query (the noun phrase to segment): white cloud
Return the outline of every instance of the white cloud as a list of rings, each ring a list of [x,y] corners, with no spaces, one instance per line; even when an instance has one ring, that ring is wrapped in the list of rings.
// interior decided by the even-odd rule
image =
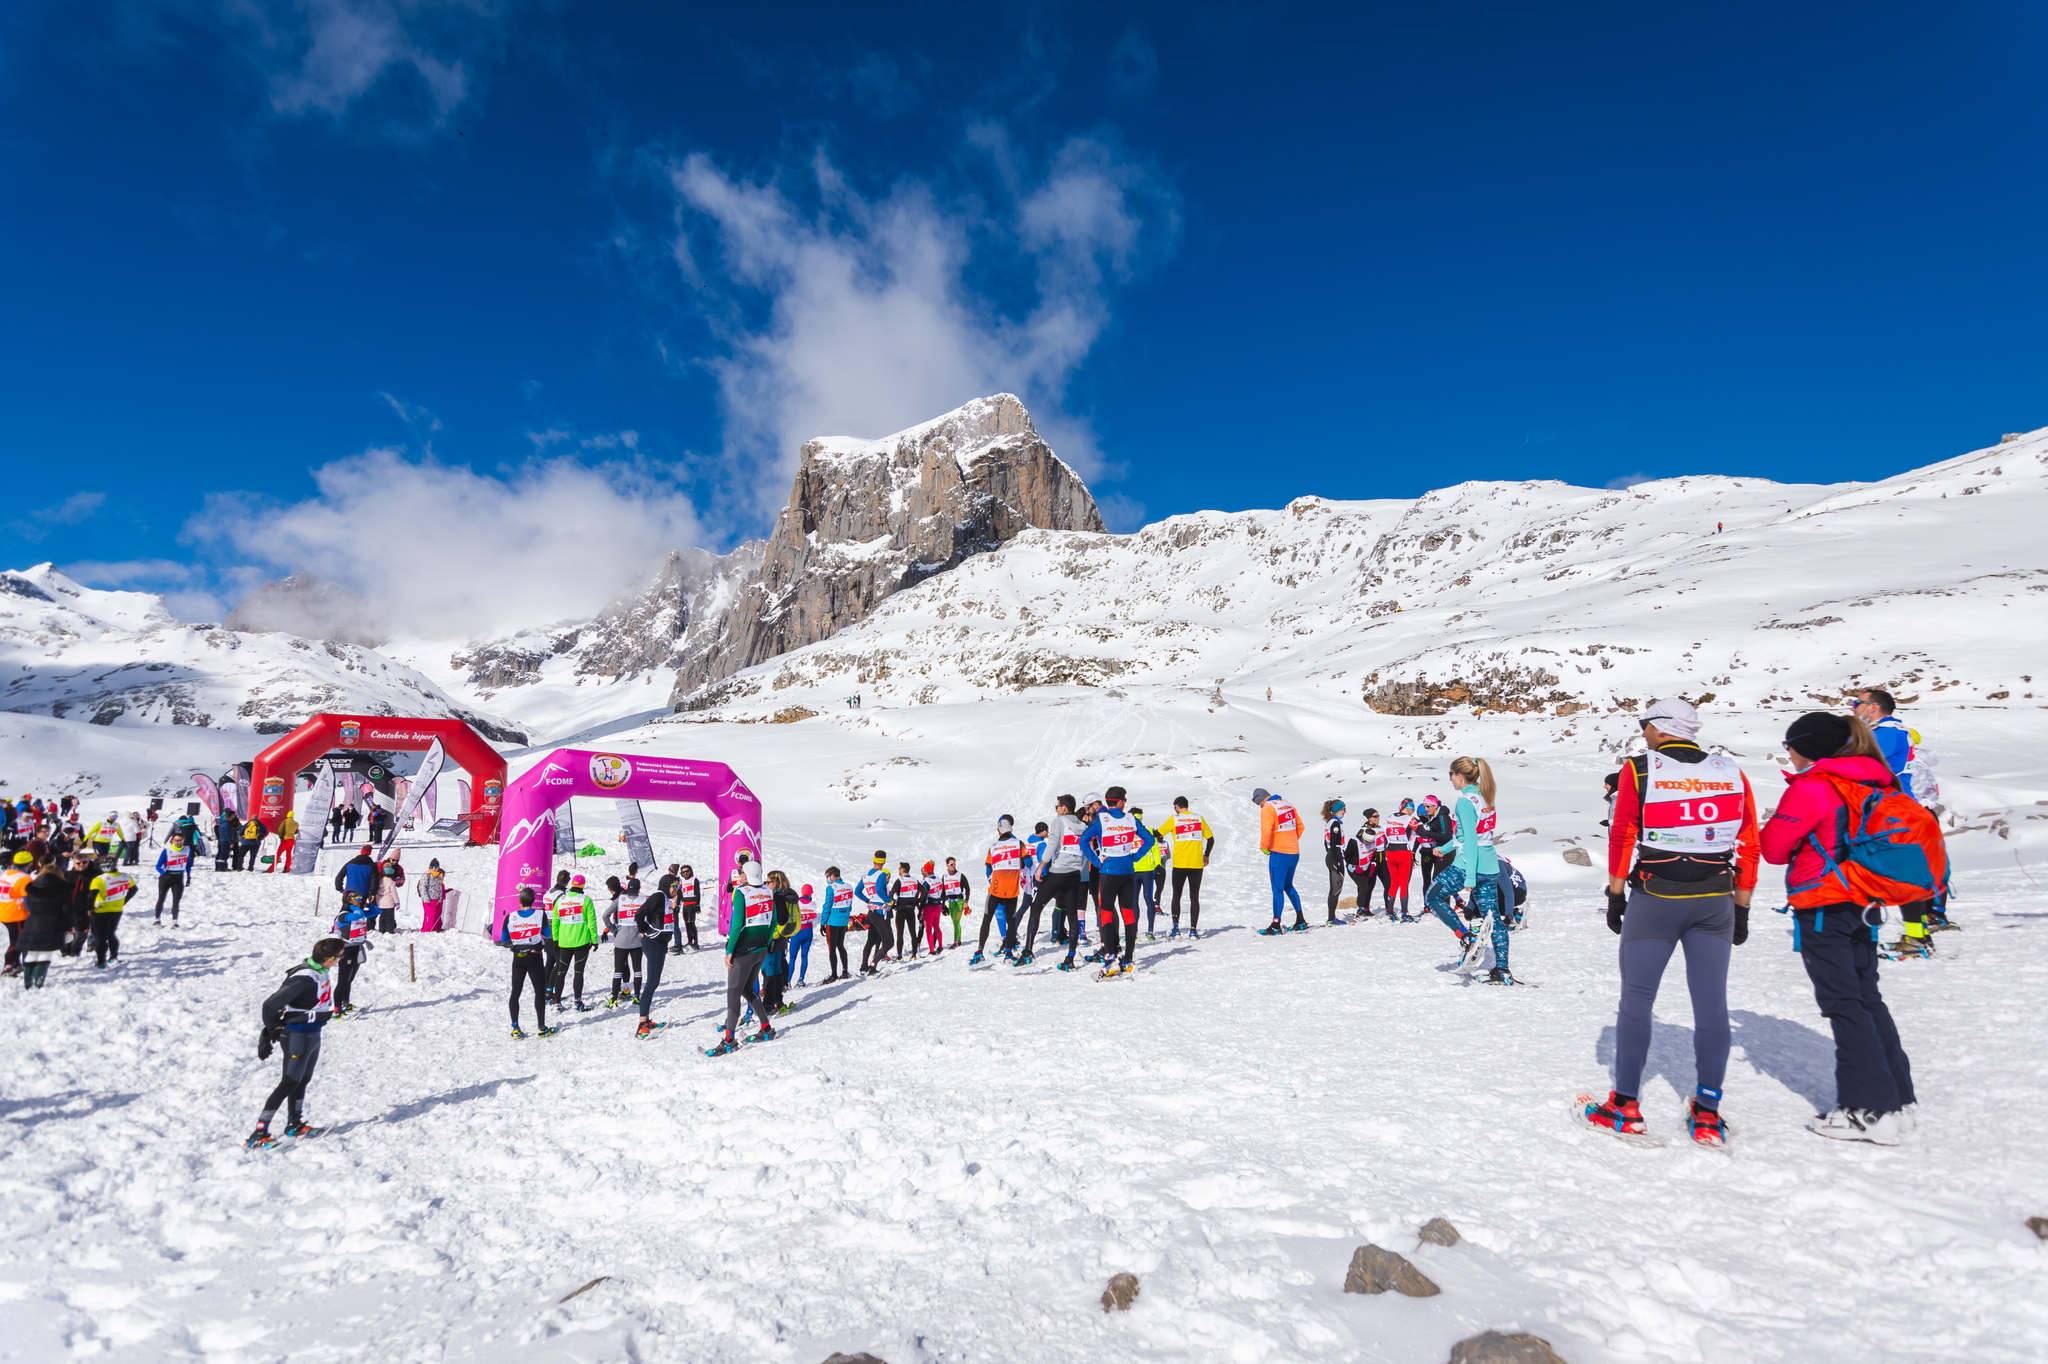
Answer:
[[[1618,477],[1607,482],[1604,487],[1610,490],[1625,490],[1654,480],[1652,475],[1639,471]]]
[[[663,553],[697,540],[696,512],[671,481],[644,464],[613,463],[592,467],[567,458],[539,459],[496,473],[484,473],[394,449],[375,448],[315,469],[316,496],[285,505],[248,493],[214,493],[184,530],[184,539],[230,562],[257,567],[273,577],[304,570],[360,596],[366,625],[385,633],[471,638],[551,620],[587,617],[650,572]]]
[[[96,514],[106,502],[106,493],[94,490],[73,493],[55,504],[26,511],[23,515],[8,524],[7,529],[19,538],[32,541],[40,540],[57,528],[78,525]]]
[[[193,581],[196,571],[191,564],[168,559],[152,559],[115,561],[81,560],[61,566],[61,571],[75,581],[97,588],[114,589],[140,586],[155,587],[186,584]]]
[[[434,432],[442,429],[442,422],[428,409],[421,405],[406,403],[388,392],[380,392],[379,396],[405,424]]]
[[[1155,175],[1093,138],[1068,141],[1032,183],[1001,128],[982,124],[969,134],[995,180],[996,210],[971,195],[947,204],[930,184],[907,178],[879,197],[865,197],[822,151],[813,154],[801,177],[803,203],[775,183],[747,182],[698,153],[668,165],[680,229],[672,253],[696,289],[726,352],[709,363],[720,385],[728,449],[764,506],[779,502],[802,440],[817,435],[883,436],[985,394],[1008,390],[1022,396],[1055,449],[1089,476],[1105,471],[1087,423],[1063,410],[1066,385],[1108,325],[1110,293],[1138,264],[1169,249],[1177,229],[1175,201]],[[969,282],[1011,278],[1022,301],[1008,309]],[[692,236],[708,238],[724,270],[709,269],[710,254]]]
[[[476,91],[478,65],[495,57],[502,38],[507,0],[225,0],[222,8],[230,24],[244,37],[246,53],[266,79],[272,110],[288,117],[323,115],[339,121],[366,95],[386,87],[412,101],[410,115],[393,123],[438,128]]]

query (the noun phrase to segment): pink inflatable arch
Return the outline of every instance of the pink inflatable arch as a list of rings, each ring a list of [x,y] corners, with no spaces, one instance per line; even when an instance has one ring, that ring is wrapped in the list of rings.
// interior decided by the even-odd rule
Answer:
[[[742,850],[761,857],[762,804],[727,765],[712,762],[565,748],[553,751],[504,789],[500,830],[500,847],[493,916],[494,937],[506,914],[517,907],[519,889],[531,885],[539,896],[552,884],[555,812],[573,796],[697,803],[708,807],[719,823],[719,849],[717,875],[700,877],[712,888],[722,884],[733,869]],[[647,869],[643,888],[651,890],[662,869]]]

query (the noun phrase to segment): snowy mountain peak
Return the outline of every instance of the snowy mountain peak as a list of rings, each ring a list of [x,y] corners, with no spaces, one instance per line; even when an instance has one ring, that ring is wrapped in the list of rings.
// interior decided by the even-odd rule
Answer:
[[[1010,437],[1038,437],[1027,410],[1020,398],[1008,393],[999,393],[971,400],[948,413],[884,437],[869,439],[844,436],[819,436],[804,443],[799,460],[850,461],[890,458],[908,452],[949,453],[964,471],[985,454]]]

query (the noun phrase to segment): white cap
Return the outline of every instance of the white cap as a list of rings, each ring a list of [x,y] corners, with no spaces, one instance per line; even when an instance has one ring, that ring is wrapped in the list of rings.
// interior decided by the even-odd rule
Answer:
[[[1684,699],[1673,698],[1654,701],[1639,719],[1645,724],[1654,724],[1663,732],[1676,738],[1694,740],[1698,737],[1701,721],[1697,709]]]
[[[757,860],[751,860],[746,865],[745,870],[748,883],[755,886],[763,885],[764,877],[764,870],[762,864]]]
[[[1098,793],[1091,792],[1083,797],[1082,802],[1083,806],[1094,804],[1099,804],[1103,802],[1103,797]]]

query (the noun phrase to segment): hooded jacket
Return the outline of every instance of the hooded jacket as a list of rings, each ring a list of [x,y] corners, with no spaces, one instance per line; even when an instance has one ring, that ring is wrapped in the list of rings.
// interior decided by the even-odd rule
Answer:
[[[1831,858],[1840,853],[1840,819],[1847,812],[1841,796],[1821,777],[1824,772],[1871,786],[1896,786],[1895,776],[1884,761],[1866,757],[1831,757],[1816,761],[1800,773],[1786,773],[1787,789],[1775,812],[1762,829],[1760,837],[1762,859],[1774,865],[1787,865],[1787,887],[1818,881],[1826,872],[1826,861],[1808,838],[1815,839]]]

